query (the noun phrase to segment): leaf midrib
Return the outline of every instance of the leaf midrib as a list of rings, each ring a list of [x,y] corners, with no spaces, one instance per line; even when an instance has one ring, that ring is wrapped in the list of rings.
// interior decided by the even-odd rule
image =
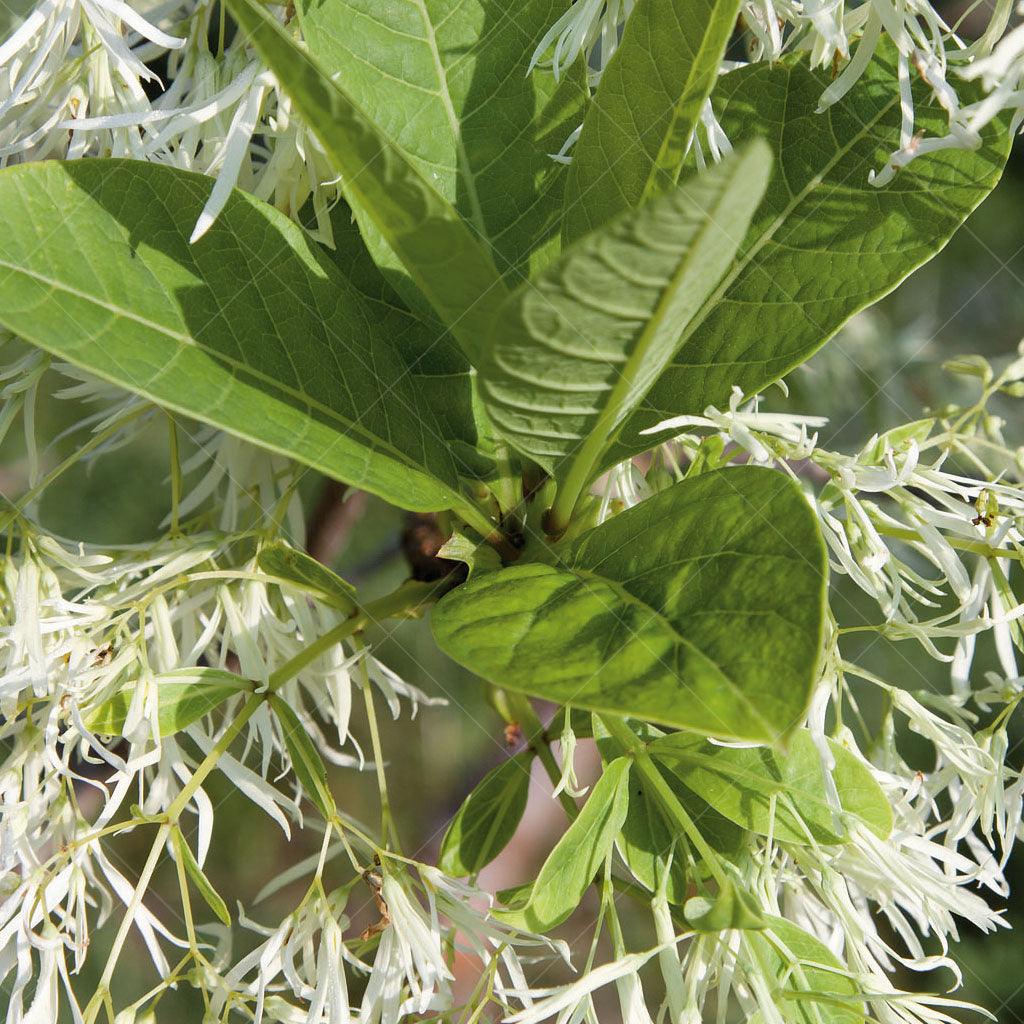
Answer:
[[[475,178],[472,173],[462,137],[461,125],[452,101],[447,75],[437,43],[436,32],[427,10],[425,0],[412,0],[420,14],[426,34],[425,41],[430,52],[438,82],[438,94],[456,146],[457,160],[456,175],[465,182],[470,209],[470,220],[481,237],[487,238],[487,234]]]
[[[248,375],[305,404],[357,433],[372,445],[385,451],[404,466],[446,490],[453,498],[457,497],[450,485],[427,472],[388,440],[374,434],[355,420],[350,420],[306,393],[295,389],[226,354],[212,352],[191,335],[177,331],[55,279],[0,258],[0,267],[45,285],[54,290],[90,304],[111,314],[157,332],[185,347],[193,347],[215,359],[225,362],[233,371]],[[186,415],[196,415],[195,410],[190,410],[166,398],[154,395],[150,390],[148,381],[145,386],[131,386],[134,390],[160,405],[177,408]],[[115,384],[125,384],[91,366],[84,367]],[[73,357],[65,355],[70,361],[75,362]]]

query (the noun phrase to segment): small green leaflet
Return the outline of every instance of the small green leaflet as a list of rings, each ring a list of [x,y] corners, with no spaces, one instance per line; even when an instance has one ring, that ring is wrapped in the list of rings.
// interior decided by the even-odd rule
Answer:
[[[725,738],[772,742],[792,731],[804,716],[817,674],[823,626],[826,570],[824,549],[814,514],[796,485],[784,474],[768,469],[737,467],[704,474],[675,485],[589,531],[558,552],[556,564],[521,564],[479,577],[446,595],[431,613],[437,644],[458,662],[497,685],[561,703],[638,718]]]
[[[337,270],[318,254],[300,228],[272,207],[236,190],[205,237],[190,246],[189,234],[210,190],[209,177],[133,160],[91,159],[19,165],[0,171],[0,217],[7,227],[0,238],[0,323],[37,346],[180,413],[210,423],[410,509],[435,512],[460,502],[457,466],[443,444],[435,420],[388,340],[388,327]]]
[[[915,269],[935,255],[999,180],[1012,141],[1004,122],[991,123],[978,150],[950,149],[921,156],[901,171],[890,185],[879,189],[868,182],[869,171],[881,169],[900,144],[899,90],[892,45],[884,42],[851,92],[824,113],[815,113],[822,93],[831,81],[830,69],[809,70],[804,54],[750,65],[721,76],[712,95],[713,107],[733,145],[766,131],[777,169],[735,262],[679,337],[675,357],[625,428],[604,463],[610,466],[652,445],[640,432],[673,415],[702,413],[709,404],[724,406],[734,385],[753,395],[807,359],[855,313],[888,293]],[[948,134],[948,117],[914,75],[916,128],[928,137]],[[964,104],[981,95],[976,83],[957,84]]]
[[[332,78],[256,0],[228,0],[228,7],[262,59],[275,74],[299,114],[313,130],[341,174],[348,194],[359,208],[366,211],[411,278],[472,358],[505,291],[489,253],[477,240],[469,225],[420,173],[344,90],[342,81]]]
[[[628,20],[619,46],[603,73],[596,94],[587,111],[580,137],[573,147],[567,187],[563,233],[567,242],[574,241],[624,209],[637,205],[676,184],[702,107],[717,78],[722,57],[737,20],[740,0],[638,0]]]
[[[525,905],[514,909],[496,912],[495,916],[504,923],[525,931],[546,932],[566,920],[579,905],[587,888],[607,858],[627,812],[630,760],[624,757],[609,764],[594,787],[581,812],[556,845],[542,866]]]
[[[302,723],[292,708],[279,696],[271,694],[269,701],[271,708],[278,720],[280,730],[294,770],[307,796],[317,807],[326,820],[331,820],[336,815],[336,806],[328,784],[326,767]]]
[[[765,930],[757,934],[745,936],[745,940],[763,967],[765,976],[777,979],[778,985],[775,991],[776,1002],[786,1024],[864,1024],[864,1002],[856,997],[860,990],[858,984],[847,976],[842,964],[820,940],[785,919],[765,915]],[[793,997],[797,993],[808,993],[798,998]]]
[[[501,558],[494,548],[484,545],[457,530],[438,551],[438,557],[463,562],[468,568],[469,579],[475,574],[493,571],[501,568]]]
[[[721,747],[691,736],[674,734],[655,741],[649,748],[653,759],[670,769],[685,785],[720,813],[745,828],[761,834],[772,833],[776,840],[797,843],[840,843],[847,840],[843,823],[836,822],[827,796],[823,765],[816,744],[806,729],[792,735],[787,751],[778,753],[768,747],[746,748]],[[887,799],[870,772],[852,753],[830,740],[830,750],[836,761],[833,777],[844,813],[884,839],[892,829],[892,812]]]
[[[766,919],[751,894],[727,879],[727,883],[712,896],[696,896],[686,901],[683,911],[687,923],[698,932],[716,932],[728,930],[759,930],[766,927]]]
[[[684,329],[727,269],[766,187],[770,169],[769,149],[757,141],[729,159],[636,210],[628,210],[571,247],[536,279],[513,292],[499,311],[480,372],[481,392],[492,421],[504,437],[558,478],[573,477],[578,494],[598,457],[671,359]]]
[[[312,595],[320,601],[346,614],[351,614],[356,611],[355,588],[329,568],[307,554],[282,541],[275,541],[262,547],[257,556],[257,564],[263,572],[288,585]]]
[[[526,75],[524,61],[567,8],[567,0],[520,0],[511,8],[484,0],[463,0],[454,16],[450,0],[300,0],[296,4],[303,36],[314,59],[341,83],[349,96],[427,181],[462,215],[493,256],[501,272],[520,278],[557,239],[566,167],[551,158],[583,118],[587,96],[584,62],[580,61],[557,81],[551,73],[538,69]],[[378,245],[371,225],[360,217],[375,259],[391,270],[395,256]]]
[[[151,683],[156,687],[158,724],[161,736],[165,737],[173,735],[212,711],[230,697],[245,693],[252,693],[255,687],[253,682],[225,670],[203,667],[177,669],[152,676]],[[131,681],[111,698],[85,715],[85,724],[94,733],[110,736],[121,735],[138,681]]]
[[[662,884],[668,902],[681,905],[687,898],[690,882],[686,853],[687,845],[677,827],[667,818],[657,798],[646,790],[642,779],[636,774],[631,781],[627,815],[615,845],[636,881],[652,892],[656,892]],[[666,782],[710,846],[730,860],[737,862],[746,847],[744,830],[717,812],[683,785],[670,770],[658,766]],[[623,747],[606,733],[598,717],[594,716],[594,733],[603,760],[608,761],[622,755]]]
[[[475,875],[501,852],[515,833],[526,806],[530,782],[531,751],[524,751],[491,770],[464,801],[448,829],[442,843],[439,861],[441,870],[452,876]]]
[[[176,856],[203,899],[221,922],[227,927],[231,927],[231,918],[226,903],[206,877],[181,833],[179,828],[174,827],[170,833]]]

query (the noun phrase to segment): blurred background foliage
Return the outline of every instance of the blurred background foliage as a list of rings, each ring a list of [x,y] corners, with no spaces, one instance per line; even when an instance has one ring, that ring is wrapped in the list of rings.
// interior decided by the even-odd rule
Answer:
[[[944,373],[941,362],[960,353],[978,353],[999,365],[1011,357],[1024,331],[1024,155],[1019,148],[1002,183],[942,253],[879,305],[855,318],[827,347],[789,378],[789,398],[772,388],[765,408],[826,415],[831,419],[820,438],[824,447],[858,449],[872,434],[921,416],[926,409],[969,396],[973,382]],[[465,794],[507,753],[502,721],[490,707],[483,686],[444,657],[431,642],[427,621],[408,621],[369,636],[380,657],[399,674],[448,704],[390,724],[384,736],[395,809],[406,854],[432,861],[447,824]],[[156,533],[168,509],[167,442],[162,423],[155,421],[132,443],[86,467],[77,467],[46,493],[38,514],[49,530],[65,537],[102,544],[144,541]],[[252,907],[260,886],[319,848],[319,835],[297,831],[291,841],[216,775],[208,790],[217,807],[213,851],[207,870],[222,895],[242,902],[260,923],[276,924],[302,891],[301,882]],[[400,511],[362,494],[347,495],[343,505],[333,502],[330,485],[309,472],[301,488],[308,510],[329,508],[334,518],[327,547],[333,566],[370,598],[394,587],[409,573],[401,538],[407,526]],[[962,997],[983,1004],[1004,1024],[1024,1021],[1024,856],[1009,868],[1012,893],[1005,919],[1013,928],[985,938],[965,924],[956,957],[964,971]],[[565,824],[547,782],[535,771],[530,806],[517,839],[481,877],[492,891],[530,879]],[[948,687],[948,666],[928,659],[915,643],[893,644],[870,634],[854,634],[846,640],[848,654],[883,677],[912,689]],[[335,768],[331,782],[339,804],[357,819],[376,820],[376,788],[371,774]],[[13,499],[25,490],[26,456],[22,439],[15,429],[0,448],[0,492]],[[73,403],[46,396],[44,381],[37,412],[37,436],[47,441],[57,438],[83,415]],[[877,607],[841,581],[833,604],[846,625],[878,619]],[[126,996],[142,990],[152,968],[136,941],[114,979]],[[153,910],[174,930],[180,930],[175,880],[167,864],[150,899]],[[162,1003],[160,1020],[199,1022],[203,1006],[186,987]],[[134,879],[151,840],[141,834],[125,837],[119,846],[122,870]],[[351,902],[356,932],[376,919],[370,889]],[[57,464],[83,438],[71,434],[45,450],[43,468]],[[584,916],[598,913],[595,900],[560,930],[568,940],[583,932]],[[928,744],[908,736],[906,753],[927,769],[931,756]],[[928,978],[903,978],[899,985],[945,987],[953,981],[946,971]],[[581,776],[592,778],[597,769],[595,753],[582,743],[578,753]],[[1024,443],[1024,421],[1007,422],[1007,439]],[[1015,766],[1020,766],[1023,731],[1017,721]],[[604,1004],[602,1020],[615,1020],[618,1008]],[[975,664],[976,673],[991,667],[991,652]],[[89,970],[98,971],[103,955],[89,957]],[[629,937],[646,946],[651,937],[639,932]],[[96,946],[110,939],[97,932]],[[247,945],[240,933],[236,953]]]

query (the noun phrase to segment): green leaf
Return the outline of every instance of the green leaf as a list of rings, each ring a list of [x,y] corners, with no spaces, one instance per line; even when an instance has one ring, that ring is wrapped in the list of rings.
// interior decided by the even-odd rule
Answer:
[[[211,187],[206,177],[136,160],[92,160],[21,165],[0,171],[0,216],[8,226],[0,238],[0,320],[6,328],[71,362],[161,404],[288,455],[405,508],[434,512],[459,502],[457,470],[431,414],[388,342],[388,329],[331,264],[319,256],[299,227],[265,203],[235,190],[214,226],[193,246],[188,236]]]
[[[822,91],[832,82],[830,69],[809,70],[804,55],[754,64],[723,75],[711,99],[722,126],[734,144],[766,131],[778,168],[733,265],[679,337],[675,358],[622,432],[606,461],[609,466],[651,445],[639,432],[673,415],[702,413],[708,404],[724,405],[734,384],[752,395],[806,360],[856,312],[887,294],[918,266],[932,258],[999,180],[1011,144],[1005,123],[991,123],[978,150],[949,149],[916,158],[887,187],[877,188],[868,182],[868,172],[882,168],[900,144],[899,91],[892,48],[884,43],[856,85],[842,100],[821,114],[815,113]],[[930,137],[948,134],[947,115],[931,98],[927,85],[914,78],[916,128]],[[959,97],[965,104],[978,95],[975,84],[964,83]]]
[[[782,473],[748,466],[707,473],[675,485],[581,536],[558,553],[556,564],[521,564],[478,578],[446,595],[432,611],[433,632],[440,646],[454,659],[495,684],[561,703],[645,719],[718,737],[775,742],[803,719],[817,674],[825,601],[825,552],[813,512],[795,484]]]
[[[567,0],[521,0],[513,12],[491,0],[464,0],[454,14],[450,0],[299,0],[296,6],[309,51],[422,176],[467,220],[476,236],[485,243],[502,272],[524,277],[531,261],[535,264],[557,239],[566,167],[551,159],[583,118],[587,94],[582,60],[558,80],[540,69],[526,75],[526,61],[551,25],[567,10]],[[373,231],[365,231],[375,258],[386,267],[397,266],[392,254],[376,244]]]
[[[482,396],[495,427],[518,448],[561,479],[572,475],[579,494],[595,461],[674,354],[681,332],[726,270],[764,190],[769,172],[768,147],[757,141],[718,166],[636,210],[629,210],[571,247],[535,280],[514,292],[500,310],[480,372]]]
[[[721,747],[684,734],[674,734],[655,741],[650,747],[651,756],[674,773],[680,781],[728,819],[761,835],[771,832],[777,840],[803,844],[814,842],[832,844],[847,841],[843,823],[837,823],[827,796],[824,771],[819,751],[807,729],[793,734],[788,749],[780,753],[766,747],[748,748]],[[869,770],[849,751],[830,740],[830,748],[837,764],[832,774],[846,818],[857,819],[881,838],[887,837],[893,825],[890,804]]]
[[[648,792],[641,778],[635,776],[631,782],[627,814],[616,846],[635,879],[653,893],[664,883],[666,897],[671,903],[682,904],[687,897],[690,880],[687,872],[686,843],[675,824],[667,818],[657,798]],[[737,862],[747,848],[746,833],[733,822],[721,815],[683,785],[670,770],[658,766],[666,782],[710,846],[733,862]],[[598,717],[594,716],[594,734],[603,762],[623,755],[623,747],[604,730]],[[654,727],[644,726],[646,732]]]
[[[481,430],[477,423],[479,402],[474,398],[474,372],[458,343],[444,327],[402,271],[401,277],[420,302],[412,308],[396,291],[394,274],[387,277],[371,258],[348,205],[340,201],[332,211],[331,220],[334,248],[323,250],[372,308],[374,317],[401,359],[417,393],[436,418],[441,437],[453,456],[462,475],[486,480],[494,474],[493,460],[480,453]]]
[[[610,853],[614,839],[621,827],[627,811],[630,759],[620,758],[610,764],[595,785],[581,812],[556,845],[541,868],[526,904],[518,909],[495,912],[495,916],[505,923],[526,931],[546,932],[566,920],[579,905],[587,888]]]
[[[745,936],[745,940],[761,964],[766,977],[777,979],[776,1001],[784,1020],[793,1024],[860,1024],[864,1021],[863,1000],[856,998],[859,992],[857,984],[843,973],[843,965],[820,940],[785,919],[765,915],[766,929],[759,934]],[[804,998],[793,998],[795,993],[808,993]]]
[[[736,23],[740,0],[639,0],[629,17],[619,47],[603,72],[592,104],[588,108],[581,135],[574,146],[567,185],[563,236],[570,242],[601,225],[624,209],[636,206],[676,183],[704,102],[714,86],[723,54]]]
[[[353,586],[326,566],[307,554],[282,541],[274,541],[262,547],[257,554],[257,564],[264,573],[284,583],[311,595],[319,601],[347,614],[352,614],[358,607],[354,599],[356,591]]]
[[[271,695],[269,699],[270,706],[278,720],[281,732],[293,769],[307,796],[317,807],[326,820],[331,820],[336,815],[336,806],[328,784],[326,768],[307,731],[292,708],[279,696]]]
[[[179,829],[175,827],[171,833],[172,840],[177,857],[189,877],[204,900],[220,921],[227,927],[231,927],[231,918],[226,903],[206,877]]]
[[[212,711],[230,697],[243,693],[252,693],[255,687],[253,682],[225,670],[203,667],[177,669],[156,675],[151,679],[157,690],[157,712],[160,735],[164,737],[173,735]],[[85,724],[91,731],[102,735],[115,736],[121,733],[125,723],[137,681],[132,681],[108,700],[85,716]]]
[[[529,790],[532,753],[524,751],[490,771],[466,798],[448,829],[442,843],[439,862],[441,870],[452,876],[475,875],[501,852],[513,836],[525,809]]]
[[[688,924],[698,932],[718,932],[728,930],[759,930],[766,927],[767,922],[753,896],[730,880],[713,896],[697,896],[687,900],[683,912]]]
[[[400,148],[384,135],[342,86],[305,52],[280,23],[255,0],[228,0],[229,8],[261,58],[275,74],[299,114],[316,135],[343,178],[346,191],[356,206],[366,212],[416,285],[471,356],[475,352],[505,291],[491,257],[464,219],[413,166]]]
[[[497,570],[501,567],[501,557],[495,549],[469,537],[464,533],[456,531],[438,550],[438,557],[462,562],[468,566],[468,579],[476,573],[484,573]]]

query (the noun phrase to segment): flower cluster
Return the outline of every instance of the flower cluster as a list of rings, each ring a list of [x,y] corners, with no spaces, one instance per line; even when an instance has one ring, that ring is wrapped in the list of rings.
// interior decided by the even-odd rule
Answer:
[[[0,981],[8,990],[7,1021],[56,1021],[61,987],[78,1020],[93,1020],[109,996],[109,982],[131,929],[142,937],[159,984],[117,1021],[141,1019],[158,994],[190,977],[206,992],[216,1013],[248,1009],[267,1020],[391,1020],[453,1005],[441,920],[449,921],[498,994],[522,984],[517,948],[545,957],[559,952],[548,942],[512,933],[490,919],[488,899],[435,870],[389,854],[377,870],[373,858],[385,855],[385,842],[319,798],[307,770],[323,761],[356,770],[381,767],[381,749],[360,750],[349,726],[359,704],[372,719],[380,700],[392,714],[434,702],[383,665],[350,628],[352,609],[275,568],[263,555],[295,552],[281,537],[303,535],[295,484],[301,469],[224,434],[196,430],[196,455],[171,470],[173,503],[165,534],[150,544],[117,548],[73,544],[43,530],[26,510],[38,488],[3,514],[8,547],[0,585]],[[325,811],[323,856],[277,881],[281,884],[314,874],[307,895],[296,910],[271,930],[241,919],[266,938],[256,953],[233,962],[228,910],[201,875],[213,843],[214,804],[205,784],[215,770],[284,832],[315,823],[302,810],[303,796]],[[4,424],[21,417],[34,451],[30,392],[47,373],[66,377],[64,389],[47,380],[50,391],[101,405],[78,426],[90,439],[78,449],[83,460],[109,453],[140,420],[158,410],[65,367],[31,354],[5,367]],[[372,966],[351,951],[344,909],[353,889],[375,880],[383,919]],[[181,868],[183,923],[152,907],[146,896],[156,864],[166,850]],[[117,930],[94,1002],[80,1008],[73,978],[85,965],[94,931]],[[120,866],[119,841],[141,830],[156,831],[152,851],[140,878],[132,882]],[[372,977],[357,1017],[350,1017],[344,986],[344,963]],[[344,849],[351,859],[355,877],[338,891],[324,890],[325,862]],[[214,913],[203,921],[185,876],[206,895]],[[65,462],[41,482],[52,484]]]

